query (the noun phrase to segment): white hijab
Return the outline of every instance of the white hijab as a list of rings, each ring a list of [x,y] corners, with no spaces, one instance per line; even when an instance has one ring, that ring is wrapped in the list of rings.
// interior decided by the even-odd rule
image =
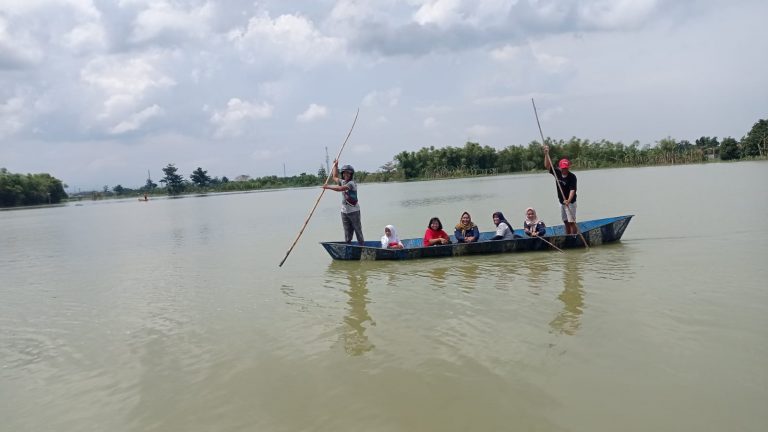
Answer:
[[[534,209],[530,207],[526,209],[526,218],[525,223],[526,225],[531,226],[535,228],[541,220],[538,217],[535,209]],[[529,218],[528,219],[527,213],[529,210],[533,212],[533,219]]]
[[[386,225],[385,229],[389,229],[391,234],[389,237],[385,234],[385,235],[381,237],[381,242],[382,248],[386,248],[392,243],[396,243],[402,246],[402,245],[396,231],[395,227],[392,225]]]

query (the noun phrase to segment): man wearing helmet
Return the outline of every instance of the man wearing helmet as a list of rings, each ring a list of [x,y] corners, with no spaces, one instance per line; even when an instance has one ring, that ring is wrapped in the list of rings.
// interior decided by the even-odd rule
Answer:
[[[361,222],[361,216],[357,195],[357,187],[356,183],[353,179],[354,173],[354,168],[350,165],[344,165],[341,169],[341,179],[339,175],[338,160],[334,160],[332,171],[333,180],[337,185],[324,185],[322,188],[342,192],[342,200],[341,217],[344,230],[345,241],[350,244],[354,233],[360,246],[364,244]]]
[[[570,170],[570,161],[564,158],[560,160],[558,165],[559,169],[552,166],[549,157],[549,149],[548,145],[544,145],[544,150],[545,156],[544,161],[545,169],[551,172],[555,178],[559,186],[557,186],[558,199],[561,205],[561,216],[565,226],[566,234],[578,234],[578,230],[576,224],[576,202],[577,178]]]

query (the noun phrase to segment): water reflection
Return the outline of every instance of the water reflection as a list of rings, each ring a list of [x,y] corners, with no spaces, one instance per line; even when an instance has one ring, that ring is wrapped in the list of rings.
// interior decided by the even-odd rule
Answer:
[[[476,288],[480,267],[475,263],[469,263],[467,264],[460,265],[455,268],[461,278],[461,282],[459,286],[464,292],[468,292]]]
[[[438,266],[430,269],[429,274],[432,281],[433,286],[445,287],[446,283],[446,275],[450,267],[442,266]]]
[[[562,274],[564,289],[557,298],[564,304],[562,310],[550,323],[551,328],[556,332],[569,335],[573,335],[577,332],[581,325],[581,317],[583,313],[584,305],[584,292],[582,275],[581,270],[583,254],[577,253],[578,254],[570,253],[565,255],[565,260]]]
[[[346,352],[351,356],[359,356],[371,351],[374,347],[366,334],[367,327],[376,325],[369,313],[367,307],[370,302],[369,295],[367,270],[359,262],[347,263],[333,261],[328,269],[328,273],[335,281],[339,281],[339,275],[346,279],[347,287],[344,291],[348,296],[347,305],[347,312],[343,319],[343,326],[341,337]]]
[[[527,255],[524,259],[520,259],[519,266],[527,271],[526,278],[529,286],[532,291],[538,294],[538,290],[547,285],[547,273],[550,269],[549,266],[553,261],[552,255],[548,253],[533,253]]]

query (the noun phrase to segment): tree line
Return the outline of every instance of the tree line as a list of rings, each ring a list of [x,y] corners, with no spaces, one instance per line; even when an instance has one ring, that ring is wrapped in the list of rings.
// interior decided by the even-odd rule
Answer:
[[[655,146],[643,145],[636,141],[628,145],[607,140],[593,141],[573,137],[568,140],[546,139],[553,160],[565,157],[570,159],[574,169],[696,163],[717,159],[732,160],[768,157],[768,120],[760,119],[740,141],[730,137],[722,138],[703,136],[693,142],[666,137],[657,142]],[[382,182],[501,174],[539,170],[543,169],[543,154],[542,143],[533,140],[526,146],[512,145],[500,150],[474,142],[468,142],[462,147],[424,147],[417,151],[402,151],[374,172],[357,171],[354,178],[359,182]],[[226,177],[212,177],[201,167],[197,167],[188,177],[184,177],[175,165],[171,163],[162,169],[164,175],[157,184],[149,178],[141,188],[133,189],[117,185],[110,189],[106,184],[102,191],[85,192],[95,199],[110,196],[135,196],[143,193],[175,195],[185,193],[228,192],[291,187],[308,187],[322,185],[329,175],[323,165],[314,173],[303,173],[289,177],[269,176],[253,178],[243,174],[232,180]],[[55,203],[67,198],[62,182],[48,174],[13,174],[2,168],[0,172],[0,203],[2,207]]]
[[[0,168],[0,207],[28,206],[32,205],[51,204],[57,204],[68,197],[64,189],[66,186],[59,180],[46,173],[34,174],[25,174],[11,173],[5,168]]]
[[[749,132],[738,141],[731,137],[722,138],[702,136],[693,143],[668,137],[656,142],[656,146],[642,145],[637,141],[628,145],[607,140],[593,141],[573,137],[568,140],[546,139],[553,160],[565,157],[570,159],[574,169],[699,163],[711,160],[733,160],[747,158],[768,157],[768,120],[762,119],[755,123]],[[512,145],[500,150],[474,142],[468,142],[462,147],[425,147],[417,151],[404,151],[394,156],[393,160],[384,164],[375,172],[357,171],[354,178],[359,182],[379,182],[489,175],[543,170],[543,145],[536,140],[525,146]],[[174,164],[168,164],[163,170],[165,175],[160,181],[164,186],[159,187],[150,180],[138,192],[152,192],[173,194],[188,193],[241,191],[276,188],[319,186],[324,183],[329,174],[322,164],[316,173],[303,173],[289,177],[269,176],[254,178],[241,174],[232,182],[226,177],[212,178],[200,166],[186,179],[180,174]],[[119,195],[126,191],[133,192],[118,185],[114,191]]]
[[[636,141],[629,145],[606,140],[590,141],[574,137],[568,140],[546,140],[551,149],[552,159],[567,157],[575,169],[589,169],[593,168],[698,163],[714,159],[727,160],[766,157],[768,144],[768,120],[758,120],[746,136],[738,141],[730,136],[720,140],[716,137],[701,137],[693,143],[686,140],[677,141],[669,136],[657,142],[655,146],[643,145]],[[398,178],[405,179],[455,177],[529,171],[543,169],[543,150],[541,142],[533,141],[526,146],[509,146],[500,150],[468,141],[464,147],[423,148],[417,151],[399,153],[395,157]]]

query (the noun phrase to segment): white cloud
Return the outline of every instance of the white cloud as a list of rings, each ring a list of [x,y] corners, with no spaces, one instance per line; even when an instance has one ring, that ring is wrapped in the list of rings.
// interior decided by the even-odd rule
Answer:
[[[266,12],[250,19],[246,28],[233,30],[229,34],[229,38],[242,53],[246,61],[253,63],[263,62],[267,58],[280,58],[286,63],[309,67],[324,61],[331,60],[344,53],[345,47],[345,40],[324,35],[316,29],[312,21],[300,15],[285,14],[273,19]]]
[[[427,129],[430,129],[436,127],[438,123],[436,119],[433,117],[427,117],[423,122],[423,127]]]
[[[213,12],[213,6],[208,1],[198,7],[187,10],[180,8],[178,4],[172,4],[165,1],[149,2],[147,8],[139,13],[135,20],[131,40],[135,42],[143,42],[165,36],[172,37],[188,37],[201,38],[209,33],[209,25]]]
[[[98,57],[91,61],[81,70],[80,77],[83,82],[99,90],[104,94],[103,108],[98,118],[107,119],[122,116],[129,112],[134,112],[139,104],[152,92],[174,86],[176,82],[170,77],[160,71],[159,64],[162,60],[160,54],[151,53],[143,56],[130,57],[118,56]]]
[[[106,34],[102,25],[99,23],[90,22],[75,27],[69,32],[63,35],[62,42],[65,46],[76,52],[83,52],[93,50],[103,50],[107,45]]]
[[[243,134],[249,121],[269,118],[272,116],[273,106],[265,102],[257,103],[253,103],[236,98],[232,98],[227,102],[227,107],[222,110],[214,112],[210,119],[211,123],[217,126],[215,136],[219,138],[226,137],[235,137]]]
[[[37,64],[42,61],[49,46],[62,45],[78,53],[89,49],[103,47],[106,42],[101,24],[102,16],[91,0],[3,0],[0,4],[0,69],[4,64],[14,67],[25,67]]]
[[[32,65],[40,62],[43,58],[43,53],[42,48],[33,37],[28,30],[22,28],[13,30],[9,28],[9,23],[1,13],[0,16],[0,70],[3,66],[18,67],[22,67]]]
[[[568,63],[568,59],[564,57],[560,56],[552,55],[545,53],[541,53],[534,51],[534,55],[538,63],[545,71],[550,73],[559,71],[564,66]]]
[[[310,122],[327,116],[327,107],[319,105],[312,103],[303,113],[297,116],[297,121],[302,122]]]
[[[401,88],[393,88],[385,91],[373,91],[369,93],[364,97],[362,102],[363,106],[371,107],[376,106],[383,106],[394,107],[398,105],[401,94]]]
[[[146,108],[139,112],[133,114],[126,120],[119,123],[110,130],[110,134],[121,134],[127,132],[136,130],[142,126],[148,119],[164,114],[164,110],[157,105],[153,105]]]
[[[92,0],[4,0],[0,5],[0,13],[4,13],[12,17],[22,16],[49,10],[58,7],[68,11],[73,11],[78,19],[92,19],[99,18],[100,14]]]
[[[429,0],[423,4],[413,16],[414,21],[423,26],[431,24],[445,27],[459,22],[463,19],[459,9],[461,4],[461,0]]]
[[[330,15],[330,18],[335,21],[345,21],[349,20],[356,21],[361,21],[367,19],[375,14],[375,5],[369,2],[357,0],[338,0],[335,4]]]

